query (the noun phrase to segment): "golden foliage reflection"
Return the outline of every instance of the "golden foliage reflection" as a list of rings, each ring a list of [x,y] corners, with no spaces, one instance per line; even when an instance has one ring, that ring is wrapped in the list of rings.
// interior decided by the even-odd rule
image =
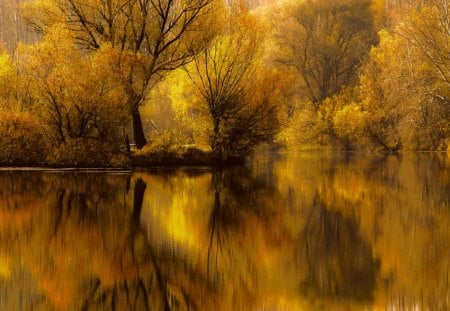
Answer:
[[[257,310],[262,309],[291,310],[358,310],[366,308],[392,309],[396,308],[447,309],[450,233],[448,160],[445,156],[425,154],[365,158],[349,155],[331,157],[317,154],[300,154],[258,159],[250,167],[218,170],[162,170],[129,174],[25,172],[0,172],[0,292],[8,298],[0,302],[1,309],[14,309],[23,296],[27,309],[134,309],[159,308],[169,310],[207,309],[224,310]]]

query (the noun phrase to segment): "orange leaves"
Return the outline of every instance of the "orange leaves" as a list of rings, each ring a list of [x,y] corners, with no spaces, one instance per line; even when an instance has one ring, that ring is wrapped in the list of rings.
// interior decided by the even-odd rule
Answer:
[[[47,31],[42,41],[30,46],[23,46],[21,50],[24,60],[21,64],[25,77],[31,86],[33,99],[42,107],[39,114],[43,122],[45,129],[52,139],[63,142],[75,138],[90,138],[104,141],[114,139],[115,132],[119,131],[128,114],[127,99],[123,83],[122,69],[119,65],[121,59],[128,57],[110,45],[106,45],[91,53],[79,50],[71,36],[71,32],[63,25],[55,25]]]
[[[45,156],[46,140],[41,131],[41,124],[35,116],[28,113],[1,111],[0,122],[0,143],[2,147],[0,151],[0,164],[5,165],[37,165],[41,164]]]
[[[286,19],[280,22],[278,33],[278,41],[282,49],[280,56],[280,62],[297,70],[300,76],[303,90],[301,95],[314,103],[318,105],[326,98],[338,92],[342,86],[350,86],[355,83],[360,59],[364,58],[375,39],[373,28],[372,15],[370,8],[370,1],[344,1],[306,1],[292,6],[286,14]]]
[[[333,125],[338,136],[350,141],[355,141],[363,135],[366,117],[367,112],[362,111],[361,107],[357,103],[352,103],[347,105],[340,110],[336,112],[333,118]]]
[[[450,35],[450,12],[448,0],[432,0],[428,5],[413,11],[407,15],[403,22],[399,24],[397,31],[403,37],[419,51],[425,59],[429,66],[434,72],[434,78],[441,80],[448,86],[450,85],[450,40],[448,39]]]
[[[37,0],[35,1],[25,1],[20,3],[21,14],[26,21],[34,28],[39,31],[41,31],[48,27],[52,27],[54,24],[63,23],[65,19],[63,12],[58,8],[58,0]]]

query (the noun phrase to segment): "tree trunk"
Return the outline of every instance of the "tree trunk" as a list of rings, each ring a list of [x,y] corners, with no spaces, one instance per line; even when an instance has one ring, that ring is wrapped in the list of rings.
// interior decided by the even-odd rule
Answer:
[[[138,107],[132,112],[133,132],[134,139],[137,149],[142,149],[147,143],[147,142],[144,131],[140,114]]]
[[[221,142],[219,141],[220,121],[216,119],[213,122],[214,124],[212,140],[211,144],[212,146],[212,151],[214,159],[217,163],[222,161]]]
[[[136,181],[134,188],[134,196],[133,205],[132,220],[137,224],[139,223],[144,197],[145,191],[147,186],[145,182],[140,178]]]

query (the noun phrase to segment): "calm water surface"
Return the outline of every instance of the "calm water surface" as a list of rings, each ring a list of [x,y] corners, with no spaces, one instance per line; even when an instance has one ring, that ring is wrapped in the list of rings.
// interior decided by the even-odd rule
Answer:
[[[443,154],[416,154],[382,157],[363,155],[328,156],[316,154],[297,154],[259,157],[245,167],[217,171],[205,170],[160,170],[132,173],[0,171],[0,310],[448,310],[450,306],[450,160]]]

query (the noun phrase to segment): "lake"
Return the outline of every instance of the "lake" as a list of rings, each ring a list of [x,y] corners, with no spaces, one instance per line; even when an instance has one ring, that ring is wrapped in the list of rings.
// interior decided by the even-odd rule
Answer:
[[[352,154],[330,155],[306,153],[294,154],[261,155],[245,166],[213,171],[205,168],[172,170],[160,169],[138,172],[116,171],[0,171],[0,310],[445,310],[450,308],[450,159],[444,154],[423,153],[383,156]]]

